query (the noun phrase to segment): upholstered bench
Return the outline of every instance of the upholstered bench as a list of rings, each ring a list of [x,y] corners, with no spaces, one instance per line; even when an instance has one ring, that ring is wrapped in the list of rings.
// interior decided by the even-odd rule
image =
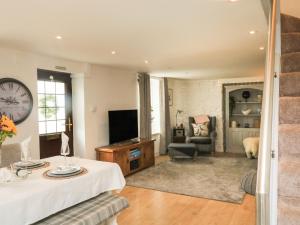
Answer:
[[[170,157],[173,161],[174,158],[187,158],[187,157],[191,158],[195,158],[197,154],[197,148],[196,144],[192,143],[170,143],[168,147],[168,153]]]
[[[42,220],[33,224],[34,225],[95,225],[99,225],[106,224],[106,220],[107,221],[129,206],[127,199],[123,197],[108,193],[103,193],[93,198],[61,211]]]

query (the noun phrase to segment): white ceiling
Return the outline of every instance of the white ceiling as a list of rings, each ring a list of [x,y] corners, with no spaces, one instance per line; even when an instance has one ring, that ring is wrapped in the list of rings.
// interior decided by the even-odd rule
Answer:
[[[50,0],[28,0],[24,1],[14,0],[7,1],[1,0],[0,17],[0,45],[26,50],[57,57],[92,63],[135,69],[141,71],[147,71],[153,74],[184,78],[201,78],[234,77],[263,75],[265,51],[260,51],[258,47],[266,45],[267,31],[266,20],[259,0],[241,0],[235,3],[230,3],[226,0]],[[258,34],[252,35],[248,34],[249,30],[256,30]],[[63,36],[62,40],[55,39],[57,35]],[[113,50],[118,53],[114,55],[110,54]],[[149,64],[144,64],[145,60],[149,60]]]

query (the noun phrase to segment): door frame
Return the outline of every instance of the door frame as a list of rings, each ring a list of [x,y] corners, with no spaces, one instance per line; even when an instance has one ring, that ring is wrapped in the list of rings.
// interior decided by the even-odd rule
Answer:
[[[57,75],[59,75],[55,77],[54,81],[60,81],[65,83],[69,83],[71,85],[67,85],[66,90],[66,96],[67,100],[66,101],[65,100],[66,108],[68,108],[70,112],[66,117],[65,122],[66,120],[66,125],[68,122],[68,118],[71,118],[71,121],[73,121],[73,113],[72,92],[72,73],[67,72],[63,72],[52,70],[37,68],[37,81],[41,80],[45,80],[49,81],[49,74]],[[70,150],[70,156],[74,156],[74,132],[73,127],[75,126],[72,126],[72,132],[65,132],[72,135],[73,136],[69,139],[72,140],[69,142]],[[38,132],[39,138],[39,149],[40,159],[42,155],[41,152],[41,142],[40,140],[41,136],[47,136],[47,134],[45,135],[40,135]],[[51,138],[58,138],[58,133],[54,133],[49,135],[49,140],[51,140]],[[39,107],[37,103],[37,105],[37,110]],[[66,131],[67,131],[67,124],[66,126]]]

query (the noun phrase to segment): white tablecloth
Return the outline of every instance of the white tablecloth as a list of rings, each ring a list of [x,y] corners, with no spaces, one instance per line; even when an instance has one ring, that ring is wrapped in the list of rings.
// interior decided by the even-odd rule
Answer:
[[[63,158],[60,156],[43,159],[51,163],[50,167],[32,171],[34,172],[25,180],[4,184],[0,184],[0,225],[24,225],[31,224],[59,211],[96,196],[101,193],[108,191],[124,189],[125,184],[125,180],[118,164],[84,159],[76,159],[77,163],[89,170],[87,174],[69,179],[57,180],[46,179],[42,175],[43,172],[53,167],[63,163]]]

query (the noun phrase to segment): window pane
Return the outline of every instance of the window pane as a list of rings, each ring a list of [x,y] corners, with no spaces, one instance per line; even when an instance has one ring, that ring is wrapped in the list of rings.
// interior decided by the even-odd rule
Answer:
[[[58,120],[57,123],[57,132],[64,132],[65,130],[65,120]]]
[[[45,134],[46,132],[46,123],[44,122],[39,122],[39,134]]]
[[[57,108],[57,120],[61,119],[65,119],[65,108]]]
[[[65,84],[60,82],[56,82],[56,94],[65,94]]]
[[[38,106],[41,107],[45,107],[46,102],[45,97],[45,95],[43,94],[38,94]]]
[[[39,121],[44,121],[45,119],[45,108],[40,108],[38,109],[39,113],[38,117]]]
[[[55,133],[56,131],[56,121],[47,121],[46,124],[46,129],[47,133]]]
[[[46,120],[56,120],[56,108],[45,108],[46,114]]]
[[[43,81],[38,81],[38,93],[45,93],[45,82]]]
[[[64,107],[65,105],[65,95],[56,95],[56,106],[59,107]]]
[[[55,95],[46,95],[46,107],[55,107]]]
[[[45,84],[45,92],[48,94],[55,94],[55,82],[50,81],[46,81]]]

